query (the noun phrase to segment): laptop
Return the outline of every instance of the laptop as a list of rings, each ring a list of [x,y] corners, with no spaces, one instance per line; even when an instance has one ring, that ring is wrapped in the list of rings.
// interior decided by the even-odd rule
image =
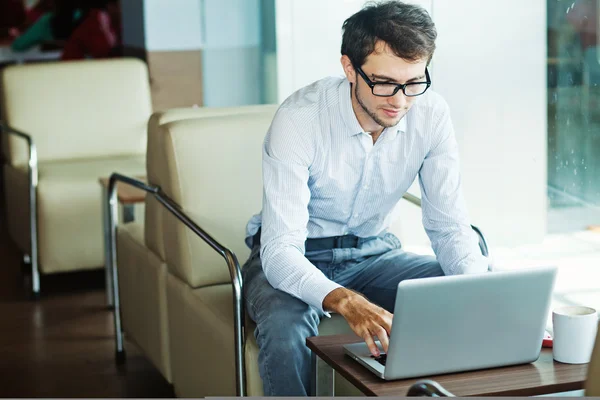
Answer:
[[[383,356],[374,359],[364,342],[344,345],[345,353],[381,378],[387,380],[403,379],[529,363],[535,361],[539,356],[546,327],[556,273],[556,267],[543,267],[531,269],[416,279],[399,282],[388,351],[386,355],[377,341]]]

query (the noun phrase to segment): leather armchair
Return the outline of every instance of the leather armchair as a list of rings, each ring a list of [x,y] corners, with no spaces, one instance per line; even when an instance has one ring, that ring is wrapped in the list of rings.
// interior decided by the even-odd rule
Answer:
[[[117,300],[119,304],[122,329],[129,339],[136,343],[143,352],[168,381],[172,383],[166,293],[167,269],[163,236],[163,214],[168,212],[154,196],[147,196],[145,202],[145,213],[144,220],[115,226],[116,232],[116,251],[115,268],[118,264],[118,287]],[[170,122],[217,116],[263,112],[274,113],[275,105],[223,108],[179,108],[154,113],[149,119],[148,130],[146,174],[149,182],[160,182],[169,178],[165,175],[164,140],[161,126]],[[125,350],[121,341],[117,349],[116,358],[122,363],[125,358]],[[138,181],[139,188],[149,187]]]
[[[146,124],[152,110],[147,69],[143,62],[133,59],[107,60],[34,64],[11,66],[2,71],[2,137],[4,189],[9,234],[31,264],[32,278],[32,292],[35,298],[40,294],[39,273],[49,274],[61,272],[99,268],[104,264],[101,187],[97,179],[116,171],[132,175],[143,174],[146,142]]]

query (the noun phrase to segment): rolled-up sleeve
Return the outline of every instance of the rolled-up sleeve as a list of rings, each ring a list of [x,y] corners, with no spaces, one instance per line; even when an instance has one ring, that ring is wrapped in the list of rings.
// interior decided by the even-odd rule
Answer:
[[[307,224],[309,219],[308,206],[310,198],[310,190],[308,184],[310,167],[315,149],[315,145],[309,132],[302,132],[296,125],[285,109],[280,109],[274,119],[265,140],[263,148],[263,196],[261,242],[261,256],[262,266],[267,279],[274,288],[286,292],[323,312],[323,300],[329,292],[341,286],[330,280],[304,256],[304,244],[307,237]]]
[[[432,243],[433,249],[442,268],[446,275],[487,272],[488,268],[488,259],[481,254],[476,234],[471,228],[465,200],[462,193],[460,172],[459,153],[449,112],[448,107],[444,102],[444,107],[440,109],[435,117],[437,122],[434,126],[432,134],[432,146],[423,163],[419,172],[419,179],[422,197],[423,225]]]

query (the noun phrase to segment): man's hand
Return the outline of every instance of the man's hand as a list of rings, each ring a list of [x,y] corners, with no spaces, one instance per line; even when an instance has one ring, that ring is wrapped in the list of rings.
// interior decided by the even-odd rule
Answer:
[[[342,287],[332,291],[323,299],[323,308],[328,311],[333,311],[342,315],[356,334],[364,339],[371,353],[376,357],[380,355],[379,350],[374,341],[374,337],[378,338],[385,352],[387,353],[389,342],[389,336],[391,332],[392,320],[393,315],[386,310],[370,302],[363,296],[353,291]]]

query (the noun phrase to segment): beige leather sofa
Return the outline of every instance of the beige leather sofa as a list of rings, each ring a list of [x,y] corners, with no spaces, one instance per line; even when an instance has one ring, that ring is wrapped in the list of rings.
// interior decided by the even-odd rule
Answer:
[[[166,290],[167,268],[165,261],[165,249],[163,235],[163,216],[169,212],[152,196],[146,196],[144,221],[124,224],[117,227],[116,248],[116,259],[118,267],[118,282],[120,289],[120,305],[122,325],[128,339],[136,343],[170,383],[172,379],[169,346],[169,337]],[[166,161],[164,134],[160,126],[172,121],[194,119],[215,116],[226,116],[234,114],[257,113],[265,113],[272,115],[277,107],[268,105],[227,108],[183,108],[154,113],[148,122],[147,163],[147,176],[150,183],[164,182],[169,179],[165,166]],[[124,357],[124,349],[121,343],[117,348],[117,357],[121,362]],[[193,150],[202,155],[202,148]]]
[[[133,59],[116,59],[112,60],[67,62],[19,65],[5,68],[2,75],[3,138],[5,196],[8,228],[11,237],[31,262],[33,294],[37,296],[40,290],[39,273],[49,274],[68,271],[98,268],[104,265],[101,188],[98,179],[116,171],[132,175],[143,175],[145,171],[146,125],[151,113],[151,102],[147,69],[143,62]]]
[[[151,195],[147,198],[145,224],[127,224],[115,228],[117,254],[114,258],[119,297],[115,299],[117,329],[122,324],[125,332],[144,352],[173,385],[179,397],[230,396],[242,394],[257,396],[263,395],[257,362],[258,352],[252,322],[246,319],[242,309],[240,268],[250,253],[244,241],[246,223],[252,214],[260,210],[262,200],[261,145],[275,111],[275,106],[255,106],[235,109],[176,110],[154,115],[149,125],[147,168]],[[324,321],[320,327],[320,334],[349,333],[349,327],[339,315]],[[336,379],[336,394],[356,395],[338,375]],[[117,356],[122,361],[123,348],[122,333],[116,332]]]

